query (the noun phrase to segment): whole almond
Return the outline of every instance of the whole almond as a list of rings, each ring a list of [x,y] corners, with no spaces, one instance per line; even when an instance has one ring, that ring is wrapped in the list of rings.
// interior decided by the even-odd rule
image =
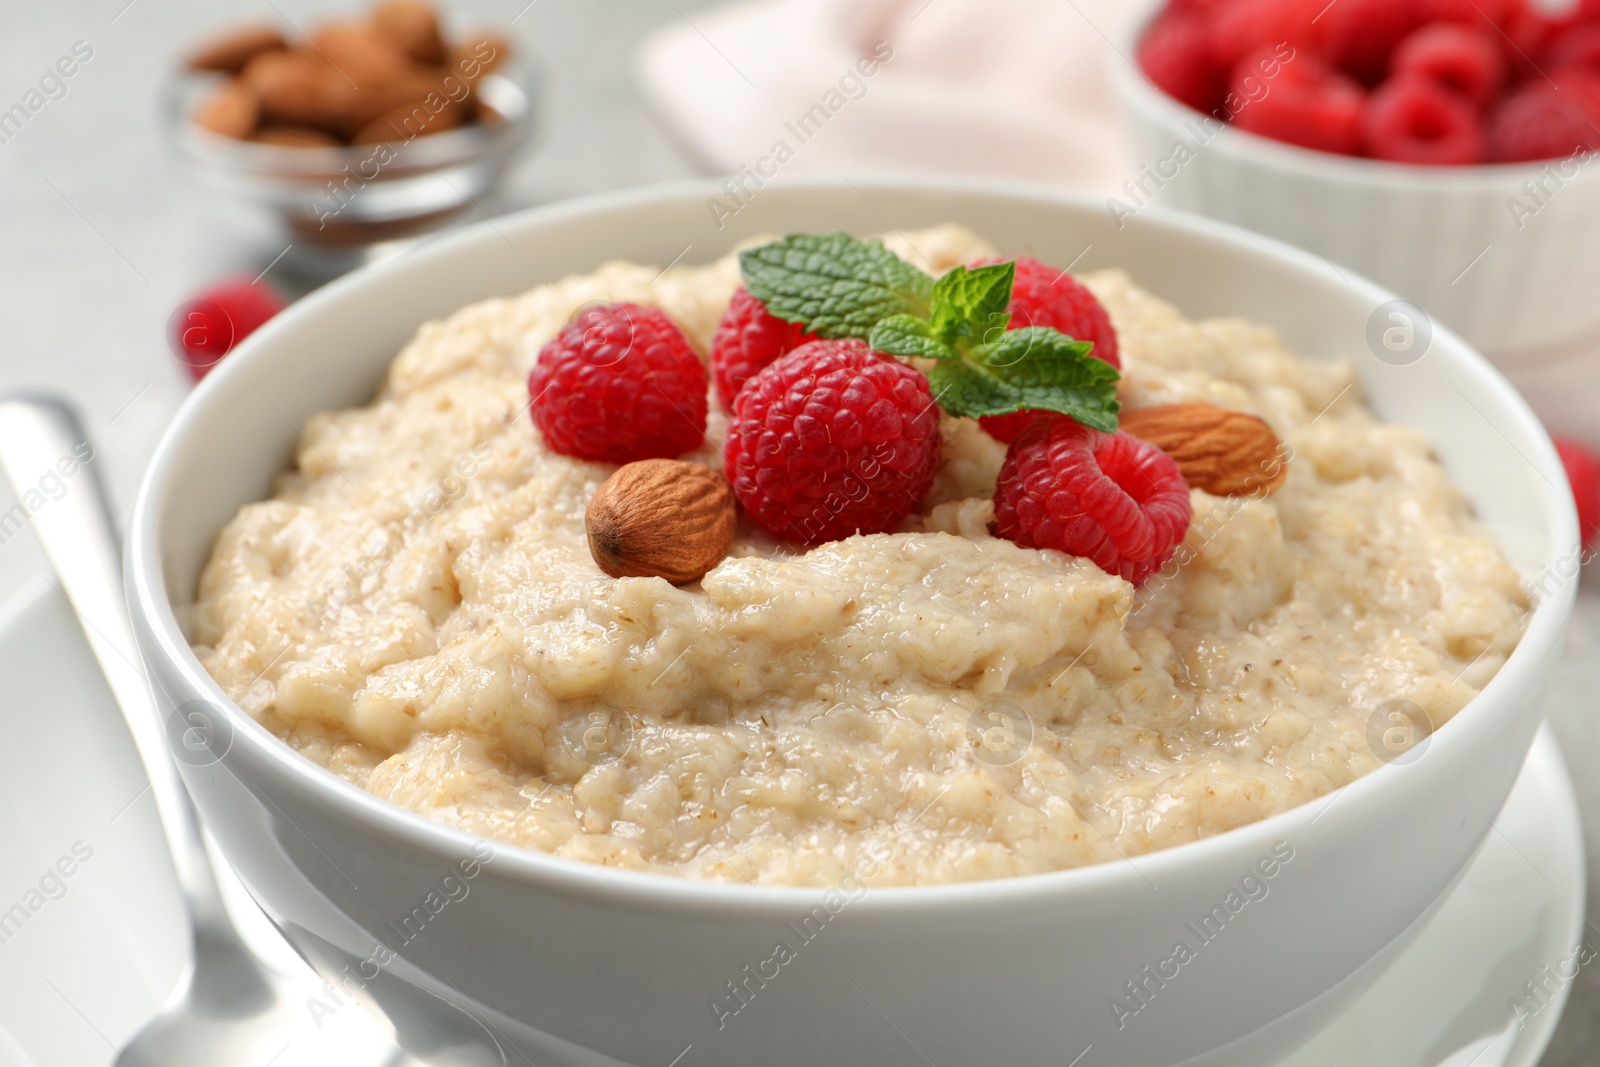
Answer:
[[[305,126],[326,127],[329,114],[337,105],[343,81],[328,63],[315,53],[296,52],[270,52],[255,57],[244,69],[240,80],[253,91],[260,105],[262,116],[269,123]]]
[[[442,62],[445,54],[444,43],[440,33],[438,16],[432,6],[419,0],[383,0],[372,9],[372,24],[396,43],[413,60],[424,65],[436,65]]]
[[[1277,489],[1287,474],[1288,460],[1281,443],[1266,421],[1247,413],[1208,404],[1194,403],[1159,406],[1121,414],[1119,429],[1159,447],[1174,459],[1189,485],[1219,496],[1268,495]]]
[[[418,137],[447,131],[460,127],[467,117],[466,109],[461,105],[447,102],[439,111],[433,111],[424,103],[405,104],[391,110],[357,131],[352,142],[358,145],[374,144],[382,142],[406,142]]]
[[[187,64],[190,69],[236,74],[258,55],[266,52],[284,50],[289,46],[276,28],[268,24],[236,26],[204,41],[189,54]]]
[[[225,137],[240,139],[248,138],[258,123],[259,109],[254,93],[245,85],[235,80],[220,86],[197,106],[193,114],[193,122],[202,128]]]
[[[346,79],[350,87],[359,90],[377,89],[393,83],[407,74],[411,66],[410,60],[393,39],[369,24],[358,22],[329,22],[318,27],[310,37],[311,47]]]
[[[652,459],[626,464],[613,473],[594,495],[586,510],[586,527],[591,554],[600,568],[612,577],[661,577],[678,586],[699,579],[726,556],[736,532],[737,512],[731,488],[720,473],[702,464],[678,460]]]

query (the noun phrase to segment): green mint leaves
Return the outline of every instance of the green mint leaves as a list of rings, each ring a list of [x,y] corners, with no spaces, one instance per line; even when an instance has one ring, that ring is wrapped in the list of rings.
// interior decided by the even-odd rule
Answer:
[[[787,321],[804,323],[809,331],[822,338],[867,337],[873,325],[894,314],[928,315],[935,283],[924,274],[886,249],[879,241],[862,242],[840,232],[821,235],[799,234],[741,253],[740,264],[748,289],[776,316]]]
[[[1120,378],[1115,368],[1091,355],[1092,346],[1044,326],[1007,330],[1015,262],[975,268],[958,267],[934,281],[875,241],[864,242],[839,232],[824,235],[797,234],[741,253],[740,262],[747,287],[776,317],[805,325],[810,332],[826,338],[856,337],[888,355],[936,361],[926,372],[936,399],[947,413],[961,417],[1004,415],[1023,410],[1047,410],[1062,413],[1095,430],[1116,432],[1119,407],[1113,384]]]

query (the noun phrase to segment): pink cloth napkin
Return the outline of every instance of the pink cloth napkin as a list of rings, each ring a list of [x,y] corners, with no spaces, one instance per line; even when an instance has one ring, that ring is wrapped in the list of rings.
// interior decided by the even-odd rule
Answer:
[[[1108,64],[1127,62],[1110,44],[1122,22],[1142,6],[1132,0],[755,0],[678,17],[646,40],[637,54],[637,73],[648,99],[683,145],[710,170],[736,174],[745,166],[765,180],[779,173],[821,171],[945,173],[1044,182],[1110,194],[1134,168],[1107,74]]]

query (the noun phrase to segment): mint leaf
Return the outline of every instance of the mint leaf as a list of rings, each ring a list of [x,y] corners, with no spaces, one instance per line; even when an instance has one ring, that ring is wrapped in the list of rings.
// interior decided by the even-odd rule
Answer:
[[[1090,356],[1094,346],[1092,342],[1077,341],[1049,327],[1026,327],[1001,333],[993,343],[980,346],[973,354],[991,368],[1004,369],[1042,360],[1083,364],[1087,374],[1098,375],[1109,372],[1109,376],[1100,380],[1114,382],[1120,377],[1107,362]]]
[[[1114,367],[1087,354],[1093,346],[1069,338],[1050,328],[1030,327],[1005,333],[993,344],[979,346],[959,362],[940,363],[929,369],[928,376],[938,402],[949,414],[972,418],[1008,414],[1025,409],[1062,413],[1093,429],[1114,434],[1117,428],[1116,414],[1120,409],[1113,384],[1120,376]]]
[[[905,358],[925,358],[941,360],[959,360],[962,354],[951,344],[934,336],[932,324],[926,319],[902,314],[884,319],[873,328],[868,343],[873,349],[887,354]]]
[[[947,340],[960,337],[983,341],[1004,331],[1010,320],[1008,309],[1015,275],[1015,262],[1010,262],[971,269],[959,265],[935,281],[933,291],[932,327],[934,335]]]
[[[868,337],[877,323],[893,315],[906,314],[926,319],[930,313],[934,281],[884,247],[880,241],[861,241],[841,231],[822,235],[798,234],[740,253],[740,265],[748,289],[776,318],[804,324],[808,331],[822,338]]]

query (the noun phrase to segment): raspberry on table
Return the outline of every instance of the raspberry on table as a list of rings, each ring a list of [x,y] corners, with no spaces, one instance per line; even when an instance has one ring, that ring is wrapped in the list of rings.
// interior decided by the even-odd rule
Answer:
[[[1091,342],[1094,346],[1091,354],[1120,369],[1120,351],[1117,333],[1105,309],[1091,291],[1066,272],[1029,257],[1017,257],[1012,296],[1008,309],[1012,316],[1008,329],[1019,329],[1032,326],[1053,328],[1075,340]],[[1009,443],[1039,416],[1037,412],[1025,411],[1007,415],[985,417],[979,420],[984,430],[999,441]],[[1007,262],[1003,259],[984,259],[972,263],[972,268]]]
[[[1185,536],[1192,514],[1188,487],[1176,463],[1162,449],[1124,433],[1102,434],[1061,416],[1039,420],[1011,444],[995,492],[995,533],[1025,547],[1056,550],[1087,558],[1107,572],[1139,585],[1166,565]]]
[[[857,339],[813,341],[783,355],[749,380],[735,401],[725,445],[725,473],[740,504],[755,521],[781,537],[809,545],[890,530],[912,513],[930,487],[940,457],[939,413],[924,375],[910,366],[875,351]]]
[[[241,341],[287,306],[287,301],[267,281],[240,277],[224,281],[205,290],[179,307],[169,322],[169,344],[197,382]]]
[[[1487,107],[1497,96],[1505,80],[1507,64],[1499,41],[1485,30],[1456,23],[1440,22],[1423,27],[1405,39],[1393,55],[1391,79],[1411,75],[1420,76],[1462,96],[1479,108]]]
[[[1360,85],[1313,56],[1302,54],[1287,63],[1281,63],[1266,95],[1250,103],[1233,120],[1240,129],[1285,143],[1346,155],[1358,155],[1361,150],[1361,124],[1367,108],[1367,97]],[[1269,49],[1239,63],[1239,80],[1254,76],[1261,64],[1276,57]],[[1246,85],[1236,84],[1233,90],[1248,99],[1250,94]]]
[[[782,355],[814,339],[801,324],[788,322],[771,314],[742,284],[735,293],[719,324],[712,343],[710,361],[712,377],[722,410],[732,413],[734,399],[747,380]]]
[[[1226,69],[1213,57],[1210,26],[1202,16],[1175,9],[1161,16],[1149,29],[1140,42],[1137,51],[1137,64],[1150,81],[1169,96],[1202,113],[1210,114],[1222,105],[1226,86]]]
[[[707,411],[707,372],[682,330],[659,309],[624,303],[595,306],[581,313],[541,350],[528,382],[533,421],[552,450],[579,458],[621,464],[649,458],[673,458],[699,448],[704,440]]]
[[[1585,147],[1592,150],[1600,145],[1600,78],[1576,69],[1557,73],[1558,83],[1533,81],[1514,91],[1491,114],[1488,125],[1488,155],[1495,162],[1524,162],[1566,157]]]
[[[1375,159],[1418,165],[1468,165],[1483,162],[1487,152],[1485,132],[1472,101],[1419,74],[1404,74],[1391,79],[1374,94],[1367,109],[1363,132],[1368,154]]]
[[[1556,437],[1554,443],[1565,468],[1574,497],[1579,523],[1581,544],[1586,549],[1594,548],[1600,541],[1600,458],[1582,444],[1572,439]]]

